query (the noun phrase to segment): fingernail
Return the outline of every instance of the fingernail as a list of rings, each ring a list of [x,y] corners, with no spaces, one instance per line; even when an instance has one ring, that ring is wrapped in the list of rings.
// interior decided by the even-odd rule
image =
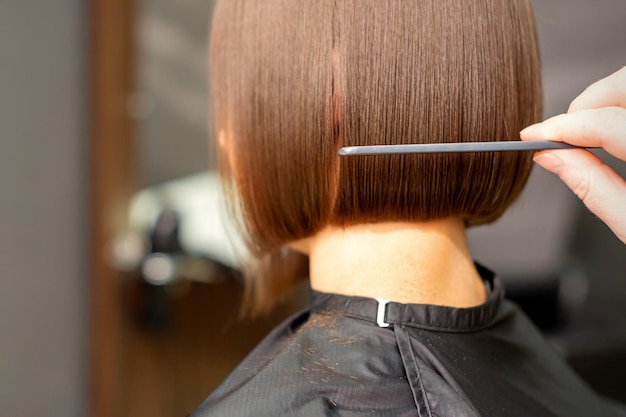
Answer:
[[[562,161],[551,153],[549,152],[542,152],[535,155],[533,159],[536,163],[551,172],[556,172],[562,165]]]
[[[539,124],[536,124],[529,126],[524,129],[520,132],[520,136],[522,136],[528,138],[536,138],[540,136],[541,128],[540,130]]]

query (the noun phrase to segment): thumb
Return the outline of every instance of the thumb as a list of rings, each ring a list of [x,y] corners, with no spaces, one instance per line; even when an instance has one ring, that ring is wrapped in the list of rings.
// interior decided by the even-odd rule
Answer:
[[[537,164],[559,176],[564,183],[578,196],[589,209],[607,224],[622,242],[626,243],[626,181],[596,156],[587,150],[581,149],[570,150],[542,151],[536,153],[534,159]]]

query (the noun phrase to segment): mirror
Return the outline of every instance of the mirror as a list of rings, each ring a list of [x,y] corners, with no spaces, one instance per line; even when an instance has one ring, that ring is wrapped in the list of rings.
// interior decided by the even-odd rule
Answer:
[[[566,288],[578,316],[567,322],[586,340],[603,340],[616,349],[626,352],[626,341],[612,338],[620,324],[603,315],[602,311],[626,313],[622,299],[625,290],[623,276],[626,265],[623,248],[599,221],[595,220],[556,178],[536,168],[528,189],[508,215],[495,225],[470,231],[470,239],[477,258],[509,279],[509,288],[536,278],[539,286],[557,281],[557,292]],[[139,189],[154,189],[215,168],[214,141],[207,84],[207,53],[209,22],[214,0],[142,0],[138,5],[135,24],[136,89],[128,98],[127,111],[137,123],[136,139],[140,154]],[[240,288],[234,280],[214,285],[192,283],[167,294],[173,325],[162,332],[151,332],[132,323],[137,313],[131,308],[125,311],[124,340],[125,378],[118,385],[121,415],[183,415],[191,410],[274,324],[306,301],[298,299],[269,318],[253,324],[237,322],[236,304],[240,301]],[[545,115],[550,116],[565,111],[570,100],[592,82],[611,73],[624,64],[626,29],[626,9],[621,0],[604,0],[596,2],[536,0],[534,4],[544,64]],[[576,271],[568,287],[559,286],[564,265],[572,257],[577,258]],[[605,378],[594,380],[598,389],[618,399],[623,392],[610,391],[620,383],[611,385],[611,375],[604,373]],[[135,290],[122,293],[123,305],[137,306],[137,300],[147,295]],[[563,332],[553,327],[554,341],[566,349],[574,349]],[[602,346],[586,345],[579,358],[596,355]],[[606,333],[595,338],[594,320],[608,323]],[[624,175],[626,167],[602,156]],[[161,288],[150,296],[159,303],[164,294]],[[594,369],[586,367],[587,377],[592,381]],[[527,268],[517,276],[515,268]]]
[[[181,1],[143,0],[140,4],[137,23],[137,91],[129,99],[129,110],[138,122],[138,136],[141,157],[140,182],[143,188],[182,178],[215,167],[214,136],[210,115],[211,111],[207,85],[207,48],[210,17],[214,1],[188,0]],[[469,237],[475,258],[500,272],[512,285],[527,285],[529,278],[541,283],[552,279],[570,266],[569,248],[582,207],[575,197],[552,175],[538,168],[534,172],[522,197],[496,225],[469,230]],[[571,99],[588,84],[619,67],[624,52],[615,41],[624,30],[619,13],[611,13],[619,2],[604,0],[603,7],[594,7],[581,3],[563,10],[562,3],[551,1],[534,1],[544,69],[545,101],[545,117],[565,111]]]

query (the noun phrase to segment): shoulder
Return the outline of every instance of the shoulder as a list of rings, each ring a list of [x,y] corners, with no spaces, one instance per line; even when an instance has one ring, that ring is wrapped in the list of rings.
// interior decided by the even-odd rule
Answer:
[[[411,391],[408,385],[400,358],[389,349],[395,342],[394,334],[361,321],[334,315],[322,315],[306,312],[289,319],[271,333],[193,413],[191,417],[224,416],[277,416],[281,415],[310,416],[328,415],[330,409],[334,415],[380,413],[390,416],[414,415],[415,408]],[[391,352],[389,356],[381,355],[385,352]]]
[[[243,417],[249,415],[264,416],[268,413],[262,414],[258,403],[261,398],[271,398],[276,392],[272,379],[279,378],[279,374],[275,374],[276,368],[281,368],[281,363],[285,362],[285,354],[281,354],[289,345],[294,335],[298,333],[300,326],[308,320],[310,312],[304,311],[289,318],[267,335],[264,339],[200,405],[189,417],[222,416],[236,415]]]

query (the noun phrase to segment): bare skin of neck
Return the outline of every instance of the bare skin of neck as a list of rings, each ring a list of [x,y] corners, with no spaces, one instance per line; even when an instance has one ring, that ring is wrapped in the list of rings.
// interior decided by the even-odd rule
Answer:
[[[310,283],[314,290],[345,295],[378,298],[401,303],[428,304],[463,308],[479,305],[485,301],[485,290],[483,282],[475,267],[468,249],[463,222],[457,218],[420,223],[406,223],[397,222],[356,225],[344,228],[328,227],[311,237],[295,242],[290,247],[310,255]]]

